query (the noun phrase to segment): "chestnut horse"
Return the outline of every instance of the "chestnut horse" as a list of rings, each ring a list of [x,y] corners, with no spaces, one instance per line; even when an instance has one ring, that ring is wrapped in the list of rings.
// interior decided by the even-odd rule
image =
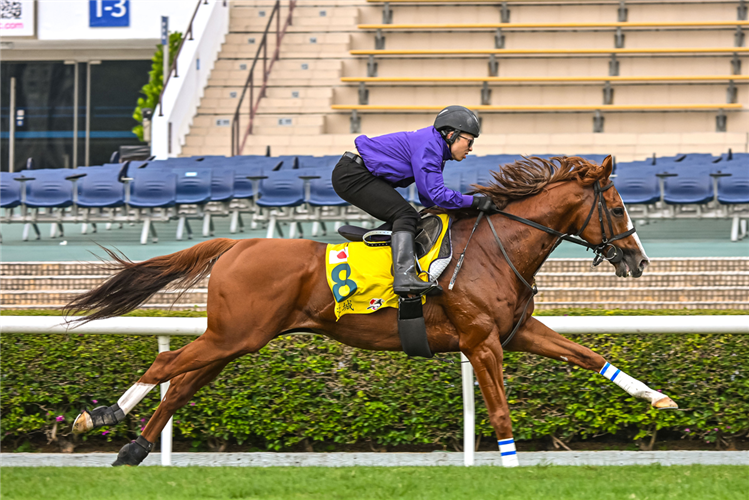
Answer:
[[[451,211],[453,248],[464,249],[474,228],[475,232],[453,290],[446,287],[458,260],[454,258],[440,279],[445,293],[428,299],[424,309],[429,344],[433,353],[464,352],[474,368],[497,437],[504,466],[517,466],[509,409],[503,384],[503,350],[534,353],[598,372],[631,394],[648,400],[655,408],[676,408],[674,401],[610,365],[602,356],[558,334],[530,315],[533,305],[528,284],[563,235],[576,234],[600,252],[605,242],[615,240],[619,259],[610,258],[619,277],[639,277],[649,262],[617,191],[611,184],[612,161],[610,155],[600,166],[578,157],[527,158],[503,167],[489,186],[475,186],[476,191],[491,197],[502,212],[485,216],[489,220],[475,226],[479,213],[472,210]],[[336,322],[333,296],[325,279],[325,244],[307,240],[250,239],[238,240],[218,238],[179,252],[136,263],[110,253],[119,272],[100,286],[74,299],[66,308],[66,313],[87,312],[84,321],[120,315],[133,310],[165,286],[189,288],[211,272],[208,289],[206,333],[179,350],[160,353],[145,374],[112,406],[81,412],[73,427],[78,433],[119,422],[157,384],[171,380],[169,390],[139,438],[123,447],[114,465],[138,465],[146,456],[170,417],[190,400],[199,389],[213,380],[231,360],[257,351],[279,335],[305,331],[323,335],[360,349],[401,351],[395,309],[385,308],[369,315],[346,315]]]

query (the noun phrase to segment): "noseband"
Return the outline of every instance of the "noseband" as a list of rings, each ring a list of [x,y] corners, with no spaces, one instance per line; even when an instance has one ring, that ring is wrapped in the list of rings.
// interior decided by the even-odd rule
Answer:
[[[610,212],[602,193],[614,186],[611,182],[602,188],[598,179],[593,185],[594,191],[594,200],[589,213],[580,229],[573,235],[561,232],[527,219],[499,210],[492,212],[556,236],[557,240],[552,248],[551,252],[564,240],[585,247],[594,252],[593,266],[598,266],[604,259],[615,265],[623,259],[623,251],[612,243],[636,233],[634,226],[630,230],[614,235],[613,225]],[[520,274],[511,261],[488,215],[487,220],[496,241],[505,259],[514,273],[531,293],[522,312],[520,319],[509,335],[502,343],[502,347],[506,346],[512,339],[523,322],[531,300],[538,292],[535,283],[531,284]],[[596,207],[598,208],[598,217],[602,238],[602,243],[596,245],[586,242],[581,236],[591,219]],[[480,212],[463,251],[460,256],[448,288],[452,290],[459,271],[462,266],[466,249],[484,213]],[[604,212],[606,217],[610,238],[607,237],[603,217]]]

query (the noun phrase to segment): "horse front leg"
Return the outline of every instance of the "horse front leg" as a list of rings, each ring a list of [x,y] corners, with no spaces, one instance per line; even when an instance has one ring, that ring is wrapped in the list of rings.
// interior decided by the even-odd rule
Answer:
[[[498,333],[494,331],[484,340],[476,345],[461,345],[461,350],[470,361],[476,374],[483,397],[488,411],[490,422],[496,432],[503,467],[515,467],[519,465],[517,454],[513,437],[511,420],[503,382],[503,351]]]
[[[531,317],[527,320],[507,347],[508,351],[519,351],[537,354],[550,358],[567,362],[598,373],[614,383],[631,395],[649,401],[655,409],[675,409],[679,406],[669,397],[652,389],[645,384],[620,370],[593,351],[566,338],[551,329],[535,318]]]

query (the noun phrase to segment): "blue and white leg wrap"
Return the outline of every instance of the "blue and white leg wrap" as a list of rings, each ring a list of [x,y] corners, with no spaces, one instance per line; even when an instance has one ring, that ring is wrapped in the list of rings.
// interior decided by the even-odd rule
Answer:
[[[513,437],[508,439],[498,440],[499,449],[503,467],[515,467],[519,466],[519,463],[516,450],[515,443]]]
[[[648,400],[652,404],[667,396],[650,388],[646,385],[638,380],[633,378],[609,363],[607,361],[599,373],[619,386],[632,396],[639,397]]]

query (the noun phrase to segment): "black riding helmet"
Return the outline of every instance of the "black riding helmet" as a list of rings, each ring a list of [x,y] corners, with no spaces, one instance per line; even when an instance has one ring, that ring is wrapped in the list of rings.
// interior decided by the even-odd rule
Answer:
[[[475,137],[478,137],[480,133],[480,127],[478,119],[474,113],[465,107],[457,105],[453,105],[445,108],[438,114],[433,125],[441,134],[450,145],[457,139],[460,132],[466,132],[471,134]],[[449,141],[447,138],[447,134],[452,131],[457,131]]]

